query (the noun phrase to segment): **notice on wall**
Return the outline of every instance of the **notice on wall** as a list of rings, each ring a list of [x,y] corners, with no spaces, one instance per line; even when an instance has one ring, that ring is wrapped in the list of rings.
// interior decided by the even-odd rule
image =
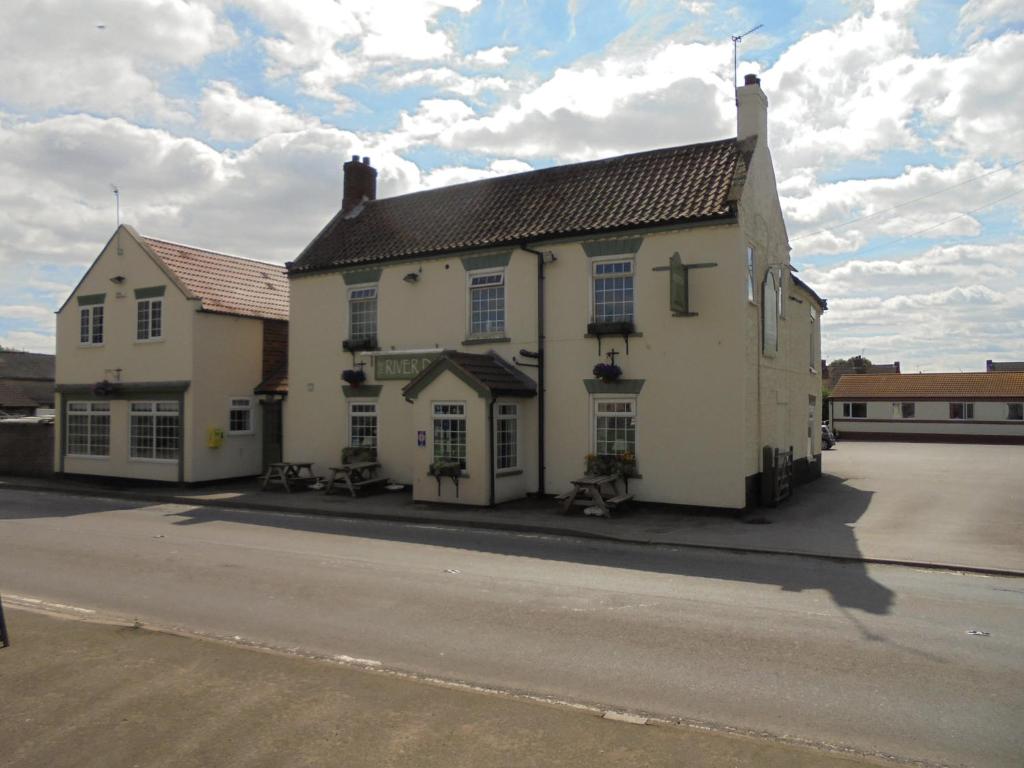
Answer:
[[[376,380],[410,380],[416,377],[440,355],[441,351],[434,353],[412,353],[378,354],[374,356],[374,376]]]
[[[426,447],[426,430],[418,430],[417,433],[417,447]]]

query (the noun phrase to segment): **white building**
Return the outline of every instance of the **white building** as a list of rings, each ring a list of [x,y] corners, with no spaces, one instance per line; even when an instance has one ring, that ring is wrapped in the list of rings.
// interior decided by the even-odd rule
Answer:
[[[270,402],[262,408],[253,390],[286,362],[288,283],[283,267],[144,237],[122,224],[98,256],[57,314],[55,470],[62,473],[183,482],[192,482],[258,474],[263,467],[265,451],[274,454],[274,445],[264,435],[279,435],[279,403]]]
[[[290,392],[285,407],[285,459],[314,462],[319,473],[338,463],[345,446],[375,447],[387,477],[412,486],[418,500],[489,504],[534,493],[560,493],[583,474],[587,454],[605,457],[632,473],[628,490],[639,500],[739,509],[756,501],[764,448],[792,450],[799,477],[820,473],[820,319],[826,303],[791,273],[788,242],[767,142],[767,99],[752,75],[740,90],[737,137],[524,173],[377,200],[375,171],[366,158],[346,162],[342,208],[289,267],[291,294]],[[459,462],[459,486],[430,474],[444,460]]]

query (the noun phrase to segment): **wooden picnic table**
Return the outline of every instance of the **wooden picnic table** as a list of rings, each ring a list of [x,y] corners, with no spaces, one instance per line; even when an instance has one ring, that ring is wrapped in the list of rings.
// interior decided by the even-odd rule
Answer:
[[[345,464],[337,467],[330,467],[331,474],[324,493],[329,494],[333,492],[336,482],[340,481],[354,498],[360,488],[385,484],[389,481],[387,479],[378,475],[381,464],[375,461],[365,461]]]
[[[605,475],[587,476],[571,481],[573,486],[572,490],[556,497],[563,502],[562,513],[567,515],[574,506],[583,506],[585,514],[594,514],[609,518],[613,510],[632,499],[632,495],[625,492],[619,493],[618,482],[623,479],[619,473]]]
[[[278,484],[284,487],[285,491],[290,493],[293,485],[304,487],[317,483],[318,479],[312,472],[312,462],[272,462],[268,466],[262,482],[262,490],[267,490],[268,486]]]

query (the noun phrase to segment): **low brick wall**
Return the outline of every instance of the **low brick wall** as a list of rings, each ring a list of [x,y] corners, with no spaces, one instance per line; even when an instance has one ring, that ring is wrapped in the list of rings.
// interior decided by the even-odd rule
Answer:
[[[34,423],[0,422],[0,474],[31,476],[44,476],[53,474],[54,438],[54,424]]]

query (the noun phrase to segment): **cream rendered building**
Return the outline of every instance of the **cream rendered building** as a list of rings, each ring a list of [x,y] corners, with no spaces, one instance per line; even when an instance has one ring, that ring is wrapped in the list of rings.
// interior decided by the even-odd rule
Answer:
[[[385,475],[412,488],[417,500],[489,504],[534,493],[563,493],[583,472],[588,453],[636,461],[628,489],[638,500],[739,509],[756,502],[764,448],[792,450],[799,478],[820,473],[820,317],[826,303],[794,276],[767,140],[767,101],[755,77],[739,88],[738,137],[571,165],[376,200],[376,172],[365,158],[346,162],[343,208],[290,266],[290,393],[285,405],[285,458],[313,462],[320,473],[338,462],[346,445],[375,445]],[[431,466],[449,458],[463,468],[457,479],[430,475]],[[598,363],[618,366],[621,376],[597,376]]]
[[[264,460],[264,410],[253,391],[266,376],[286,363],[288,284],[283,267],[139,236],[130,226],[120,226],[57,314],[55,470],[63,473],[180,482],[193,482],[258,474]]]

